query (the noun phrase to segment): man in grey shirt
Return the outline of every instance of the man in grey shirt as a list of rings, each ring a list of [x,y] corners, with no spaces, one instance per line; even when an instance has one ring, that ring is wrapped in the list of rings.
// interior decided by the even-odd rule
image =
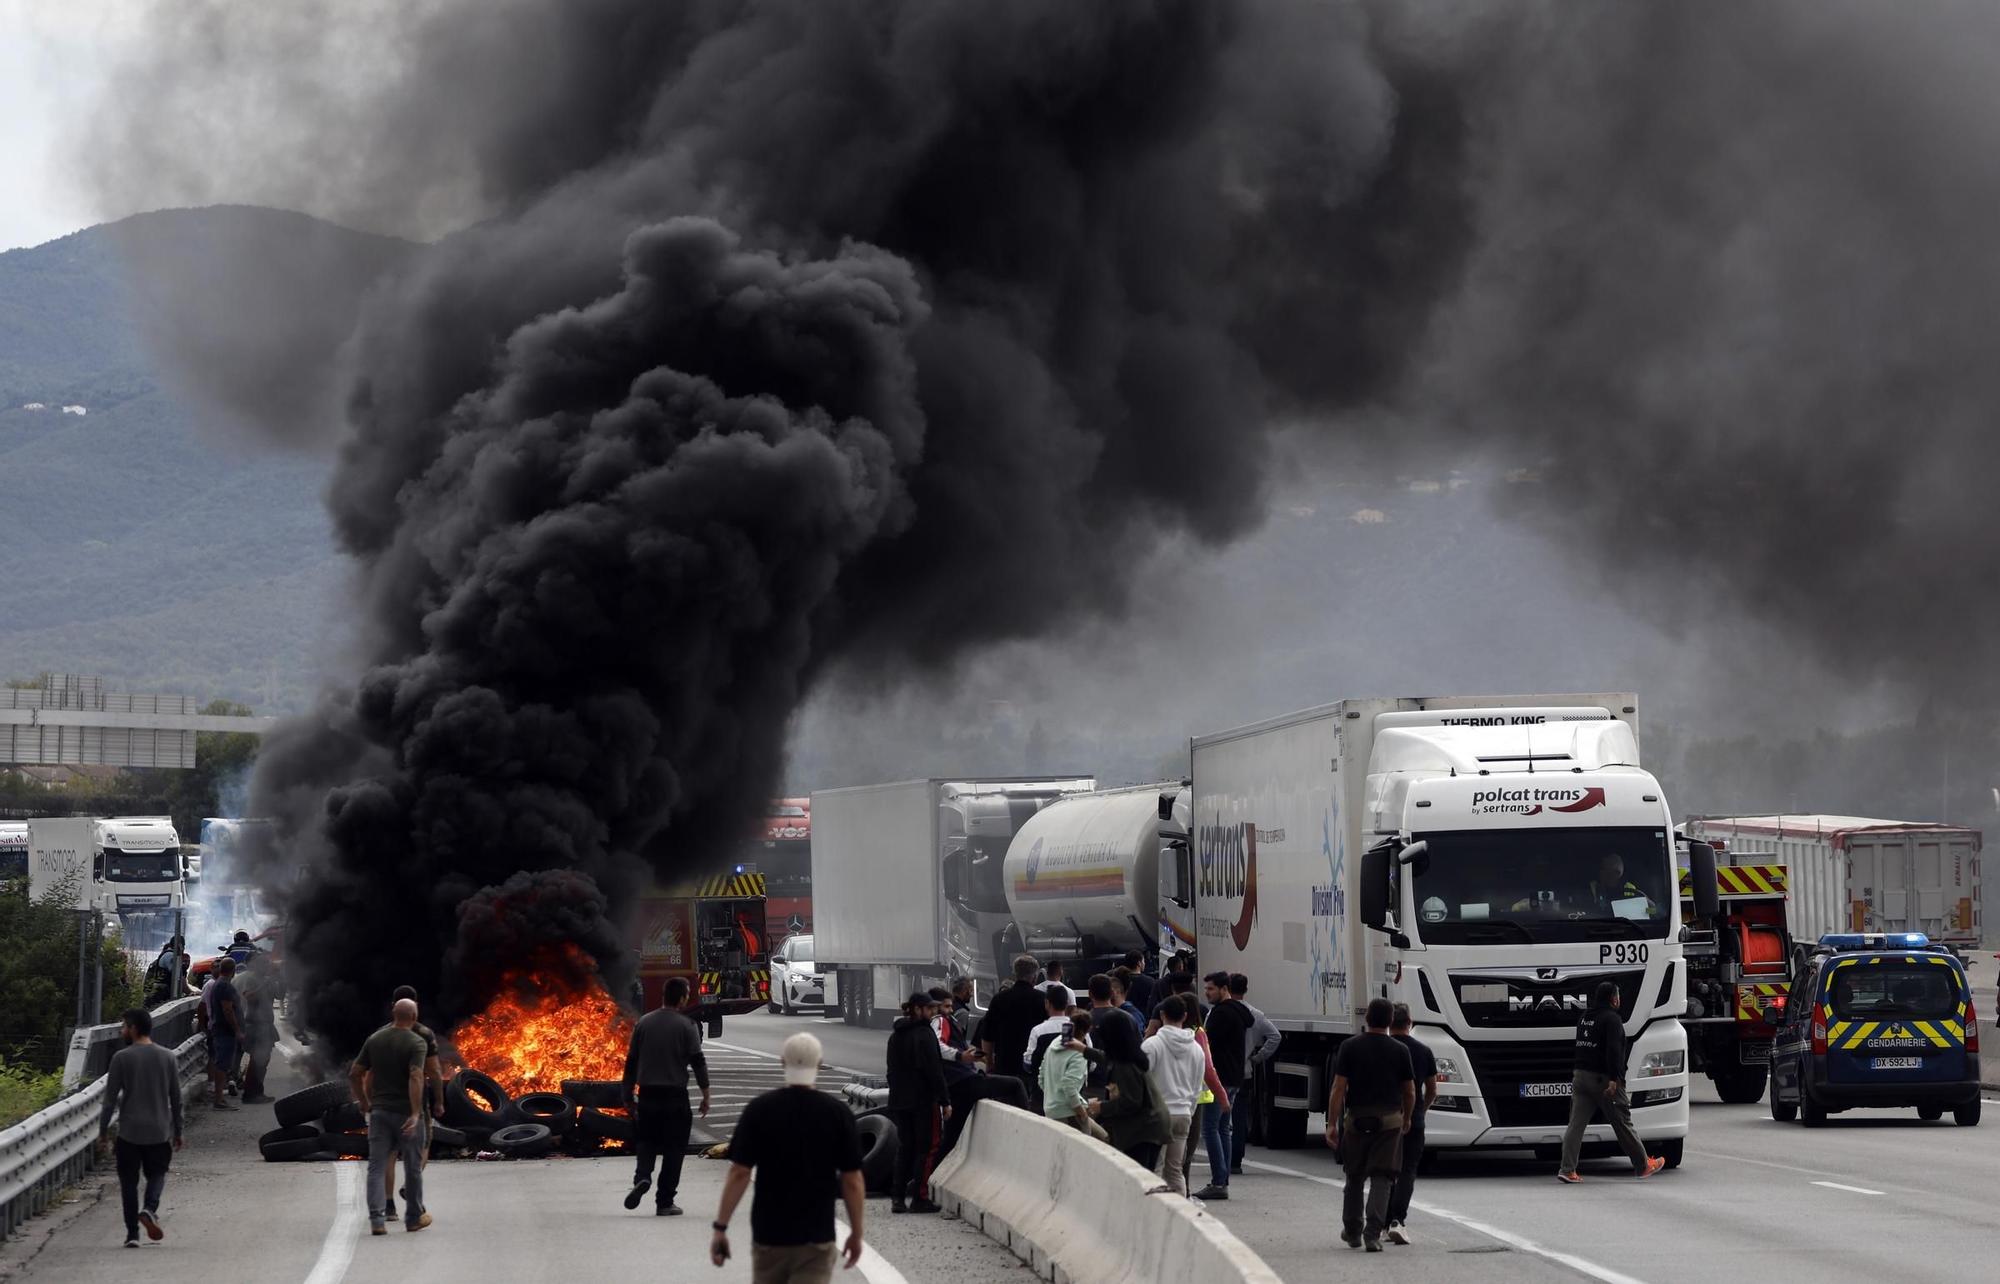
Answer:
[[[690,1068],[701,1089],[700,1113],[705,1117],[710,1109],[710,1084],[698,1026],[680,1011],[690,992],[685,978],[673,977],[664,982],[662,1005],[636,1022],[623,1071],[623,1095],[635,1121],[636,1172],[623,1206],[636,1210],[651,1185],[655,1158],[661,1163],[655,1215],[676,1216],[683,1211],[674,1202],[693,1121],[687,1091]]]
[[[176,1054],[152,1042],[152,1016],[146,1009],[136,1008],[124,1012],[122,1033],[128,1045],[114,1055],[107,1070],[99,1134],[108,1135],[115,1114],[119,1125],[114,1151],[127,1233],[126,1247],[139,1248],[141,1227],[154,1242],[164,1237],[157,1215],[172,1152],[182,1148],[183,1104]],[[143,1206],[139,1197],[139,1181],[142,1171],[146,1181]]]

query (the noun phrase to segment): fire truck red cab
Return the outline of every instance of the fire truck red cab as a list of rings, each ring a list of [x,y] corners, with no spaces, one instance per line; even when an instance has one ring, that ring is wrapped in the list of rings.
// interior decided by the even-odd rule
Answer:
[[[723,1016],[746,1013],[765,1005],[769,997],[769,940],[765,917],[765,883],[762,875],[739,870],[655,891],[642,897],[634,928],[644,1008],[658,1007],[666,981],[677,976],[689,981],[693,1016],[709,1025],[710,1034],[719,1033]]]

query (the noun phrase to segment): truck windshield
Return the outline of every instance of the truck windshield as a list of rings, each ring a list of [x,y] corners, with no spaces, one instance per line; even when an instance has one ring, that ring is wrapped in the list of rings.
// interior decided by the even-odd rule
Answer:
[[[1879,963],[1846,965],[1837,968],[1829,991],[1835,1016],[1839,1018],[1874,1020],[1889,1019],[1927,1020],[1951,1016],[1956,1012],[1959,999],[1957,978],[1952,968],[1939,964],[1885,960]]]
[[[1670,864],[1665,830],[1648,828],[1551,829],[1449,831],[1421,835],[1429,850],[1409,867],[1416,911],[1415,934],[1434,944],[1519,943],[1605,939],[1662,939],[1669,921]]]
[[[178,848],[147,852],[129,852],[107,848],[104,853],[104,876],[107,881],[155,883],[177,881],[180,877],[180,856]]]

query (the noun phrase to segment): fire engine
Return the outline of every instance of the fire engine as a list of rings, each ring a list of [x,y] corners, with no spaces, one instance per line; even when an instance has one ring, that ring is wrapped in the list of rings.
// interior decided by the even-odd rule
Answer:
[[[719,1033],[723,1016],[747,1013],[765,1005],[770,995],[769,938],[765,915],[766,886],[764,876],[738,867],[733,871],[654,890],[641,898],[634,928],[634,945],[639,957],[642,1005],[646,1011],[659,1005],[666,981],[677,976],[688,980],[693,997],[690,1015],[708,1025],[711,1034]]]
[[[1787,870],[1783,864],[1734,864],[1721,843],[1709,839],[1717,848],[1718,913],[1712,921],[1694,917],[1690,871],[1681,870],[1679,891],[1689,928],[1686,947],[1688,1010],[1684,1017],[1693,1069],[1707,1072],[1723,1102],[1743,1105],[1761,1100],[1766,1087],[1776,1030],[1766,1012],[1782,1008],[1791,973],[1791,944],[1787,920]]]

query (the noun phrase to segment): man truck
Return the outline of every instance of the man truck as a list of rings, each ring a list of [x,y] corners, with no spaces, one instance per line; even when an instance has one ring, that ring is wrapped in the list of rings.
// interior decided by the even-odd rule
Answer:
[[[1569,1117],[1575,1027],[1604,981],[1616,986],[1631,1044],[1628,1083],[1635,1127],[1652,1152],[1678,1165],[1689,1123],[1686,988],[1672,818],[1659,783],[1640,766],[1635,695],[1616,694],[1350,699],[1191,741],[1194,912],[1200,969],[1247,973],[1255,1000],[1283,1034],[1248,1121],[1271,1147],[1302,1144],[1310,1112],[1325,1109],[1334,1054],[1376,996],[1406,1003],[1440,1067],[1441,1093],[1426,1122],[1430,1147],[1526,1148],[1553,1155]],[[1713,851],[1690,843],[1694,899],[1706,917],[1716,913]],[[1609,1127],[1596,1124],[1588,1142],[1608,1143]]]

